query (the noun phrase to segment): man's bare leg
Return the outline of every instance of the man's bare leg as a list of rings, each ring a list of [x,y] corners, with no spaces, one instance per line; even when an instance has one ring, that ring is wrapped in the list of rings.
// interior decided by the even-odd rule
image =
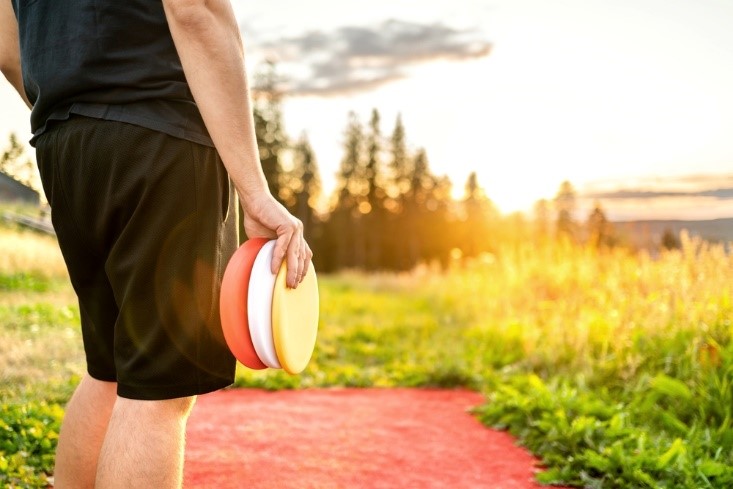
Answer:
[[[117,397],[102,448],[97,471],[96,484],[97,489],[130,488],[147,487],[159,489],[178,488],[182,487],[185,430],[188,417],[196,397],[189,397],[158,401],[135,400]]]
[[[66,407],[65,415],[61,427],[56,454],[54,484],[57,489],[74,488],[93,488],[96,475],[98,458],[116,398],[117,383],[113,382],[103,382],[85,374]]]

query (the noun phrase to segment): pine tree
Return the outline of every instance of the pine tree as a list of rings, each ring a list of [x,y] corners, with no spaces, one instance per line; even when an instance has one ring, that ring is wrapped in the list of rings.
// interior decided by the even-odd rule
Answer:
[[[498,218],[498,212],[479,184],[476,172],[471,172],[466,182],[464,199],[462,200],[464,221],[462,236],[463,236],[463,244],[462,248],[467,256],[474,256],[483,251],[489,249],[490,240],[489,233],[490,226],[494,225]]]
[[[574,215],[576,203],[576,193],[574,188],[568,180],[561,183],[557,194],[554,200],[557,214],[556,223],[556,228],[558,236],[564,236],[572,239],[576,239],[576,231],[577,225],[574,219]]]
[[[348,116],[348,123],[345,131],[344,150],[344,155],[341,161],[337,176],[336,196],[337,200],[336,204],[338,208],[351,210],[356,208],[358,204],[358,196],[361,192],[360,177],[360,169],[363,159],[363,147],[364,143],[363,128],[355,112],[351,111]]]
[[[366,267],[371,270],[378,268],[381,264],[384,229],[383,214],[385,193],[381,184],[382,180],[381,169],[381,155],[382,147],[380,127],[380,116],[378,111],[375,107],[372,111],[367,139],[367,155],[366,164],[364,169],[365,183],[367,189],[365,198],[360,204],[360,209],[364,215],[367,258]]]
[[[426,249],[426,259],[438,259],[443,268],[447,268],[450,262],[450,254],[452,249],[460,247],[460,239],[458,227],[459,222],[456,213],[456,204],[452,198],[452,189],[453,185],[447,174],[440,177],[434,177],[434,182],[427,205],[428,210],[426,240],[423,244]]]
[[[398,114],[390,140],[390,149],[391,157],[389,165],[390,182],[387,190],[392,210],[398,212],[403,204],[403,198],[408,189],[409,182],[408,159],[405,137],[405,131],[402,120],[401,115]]]
[[[665,227],[662,234],[661,239],[661,245],[664,249],[668,250],[681,249],[681,242],[678,235],[669,227]]]
[[[435,178],[430,174],[426,151],[421,147],[413,157],[412,171],[409,177],[409,186],[405,198],[405,227],[406,235],[404,240],[407,246],[407,266],[412,269],[421,259],[425,259],[424,245],[430,239],[431,229],[429,218],[430,210],[428,206],[432,192],[436,184]]]
[[[405,229],[406,219],[404,209],[404,201],[409,183],[408,173],[408,159],[404,128],[401,116],[398,114],[389,142],[389,161],[386,171],[386,179],[385,188],[386,194],[384,202],[385,214],[384,250],[383,261],[391,268],[403,268],[407,266],[407,251],[400,233]]]
[[[546,238],[550,232],[550,223],[551,219],[550,212],[550,202],[546,199],[539,199],[534,205],[533,209],[534,213],[533,218],[535,235],[541,239]]]
[[[329,237],[334,240],[333,247],[336,251],[335,267],[363,266],[365,258],[362,215],[358,208],[361,198],[364,194],[362,172],[364,138],[362,125],[354,111],[349,113],[347,127],[345,131],[344,153],[337,176],[337,186],[335,192],[335,201],[333,205],[329,222]]]
[[[589,216],[586,225],[588,236],[588,243],[596,247],[607,246],[612,246],[614,242],[613,230],[612,225],[608,220],[601,206],[600,202],[596,201],[593,210]]]

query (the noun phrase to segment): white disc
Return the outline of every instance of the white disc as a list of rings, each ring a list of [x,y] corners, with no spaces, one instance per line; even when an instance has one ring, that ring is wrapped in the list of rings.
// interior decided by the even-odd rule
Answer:
[[[248,318],[250,333],[255,351],[262,362],[270,368],[281,368],[276,351],[273,338],[271,314],[273,293],[276,275],[271,272],[271,264],[276,240],[270,240],[262,247],[254,260],[248,288]]]

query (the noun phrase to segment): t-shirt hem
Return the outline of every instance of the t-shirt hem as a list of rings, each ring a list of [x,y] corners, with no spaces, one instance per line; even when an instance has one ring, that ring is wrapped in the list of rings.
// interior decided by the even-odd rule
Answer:
[[[115,110],[117,106],[111,106],[95,104],[77,104],[72,105],[66,110],[52,114],[42,127],[35,131],[29,143],[34,147],[38,138],[48,130],[50,124],[67,120],[74,114],[99,119],[133,124],[142,127],[167,134],[171,136],[214,148],[214,144],[209,136],[170,123],[159,119],[150,118],[121,110]]]

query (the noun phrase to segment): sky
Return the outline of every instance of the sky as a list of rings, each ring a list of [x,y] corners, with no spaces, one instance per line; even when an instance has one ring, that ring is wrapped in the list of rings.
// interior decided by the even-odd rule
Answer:
[[[613,219],[733,217],[733,40],[733,2],[726,0],[466,0],[440,1],[372,0],[365,9],[357,3],[329,0],[248,2],[232,1],[242,31],[250,80],[264,58],[274,58],[287,81],[283,112],[286,132],[295,138],[305,131],[315,150],[326,191],[331,190],[342,153],[343,132],[350,109],[367,122],[372,107],[380,110],[383,134],[391,133],[397,113],[402,115],[410,148],[425,147],[433,173],[450,176],[458,197],[469,173],[475,170],[487,194],[503,212],[530,211],[536,199],[553,197],[562,180],[570,180],[582,196],[581,208],[599,200]],[[0,84],[0,137],[13,130],[28,140],[28,113],[4,80]]]

